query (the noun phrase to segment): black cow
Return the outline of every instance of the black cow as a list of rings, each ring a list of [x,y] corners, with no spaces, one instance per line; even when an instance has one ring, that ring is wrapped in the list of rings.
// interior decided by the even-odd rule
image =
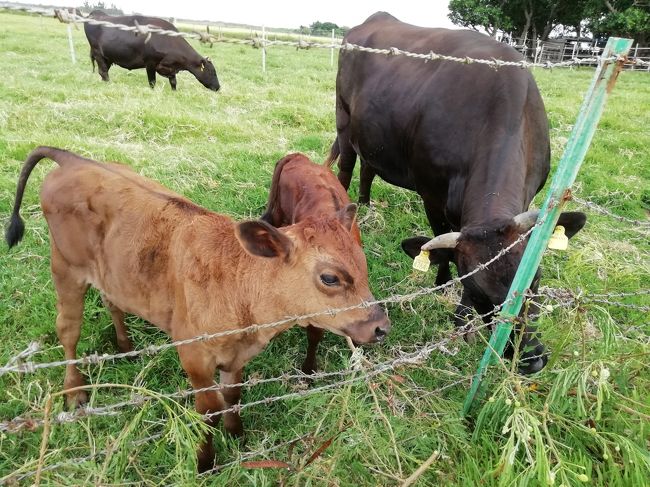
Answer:
[[[330,165],[339,157],[339,181],[348,189],[357,156],[361,159],[360,203],[369,202],[371,182],[375,174],[390,183],[416,191],[422,198],[427,216],[436,238],[429,245],[431,262],[439,265],[436,283],[441,284],[451,278],[449,261],[456,263],[459,274],[465,274],[510,244],[534,224],[537,213],[527,211],[532,199],[545,183],[550,169],[550,149],[548,123],[542,100],[530,71],[515,67],[494,67],[438,60],[426,62],[401,56],[389,56],[350,50],[341,50],[336,85],[336,113],[337,135],[328,159]],[[392,47],[420,53],[434,52],[453,56],[518,61],[523,58],[513,48],[474,31],[423,28],[403,23],[386,13],[378,12],[348,32],[343,42],[384,49]],[[504,301],[525,247],[519,245],[488,268],[463,281],[464,288],[456,319],[457,326],[464,325],[472,307],[483,315]],[[524,353],[519,367],[522,372],[535,372],[544,367],[547,355],[530,327],[523,335]],[[559,218],[569,238],[578,232],[587,220],[585,214],[566,212]],[[429,237],[415,237],[402,241],[402,248],[413,258],[428,241]],[[536,289],[539,282],[539,269],[531,288]]]
[[[85,33],[91,48],[90,55],[94,67],[96,61],[101,79],[109,82],[108,71],[113,63],[130,70],[146,68],[149,84],[153,88],[156,81],[156,73],[169,79],[172,90],[176,90],[176,74],[183,69],[190,72],[207,88],[218,92],[220,87],[215,68],[209,58],[205,58],[195,51],[184,38],[152,34],[148,40],[146,35],[114,28],[92,25],[87,22],[84,26]],[[110,16],[99,10],[93,10],[88,17],[131,26],[140,25],[151,25],[167,30],[177,31],[176,27],[171,23],[159,18],[136,15],[132,16]]]

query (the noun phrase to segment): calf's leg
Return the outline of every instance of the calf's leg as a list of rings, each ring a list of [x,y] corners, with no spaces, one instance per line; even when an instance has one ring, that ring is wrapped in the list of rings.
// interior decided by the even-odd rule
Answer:
[[[84,304],[84,298],[89,286],[73,272],[53,245],[52,250],[52,272],[57,298],[57,308],[56,329],[59,340],[63,347],[66,360],[76,359],[76,348],[80,335]],[[82,386],[86,383],[76,365],[67,365],[64,382],[64,390]],[[80,390],[66,394],[66,407],[74,408],[87,402],[88,397],[86,391]]]
[[[208,356],[199,344],[181,345],[177,348],[182,366],[186,372],[194,389],[200,389],[215,386],[214,375],[216,371],[216,364],[214,359]],[[198,413],[202,415],[218,412],[224,409],[224,402],[222,394],[217,389],[196,393],[195,400],[195,407]],[[215,454],[212,433],[207,433],[203,442],[199,445],[197,453],[198,467],[200,473],[214,468]],[[214,427],[218,424],[221,415],[215,415],[205,420],[207,424]]]
[[[119,352],[129,352],[133,350],[132,344],[128,336],[128,331],[124,321],[125,317],[125,313],[111,302],[102,294],[101,296],[104,304],[109,311],[116,331],[117,344]]]
[[[243,436],[243,428],[239,412],[228,412],[224,414],[224,426],[227,432],[234,436]],[[241,396],[241,386],[235,387],[227,387],[222,390],[226,408],[229,408],[234,405],[239,403]],[[243,374],[243,369],[232,372],[220,371],[220,381],[221,385],[228,385],[241,383]]]
[[[308,347],[306,356],[302,368],[303,373],[308,374],[314,374],[317,370],[317,351],[319,343],[322,339],[324,334],[324,330],[311,325],[308,325],[305,330],[307,335]]]

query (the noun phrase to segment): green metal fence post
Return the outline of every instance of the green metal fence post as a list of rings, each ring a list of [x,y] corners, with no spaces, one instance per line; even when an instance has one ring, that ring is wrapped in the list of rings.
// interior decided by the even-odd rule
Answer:
[[[538,222],[543,222],[533,230],[508,294],[510,300],[505,304],[496,320],[497,324],[473,380],[463,408],[463,415],[468,413],[481,384],[481,380],[489,364],[501,357],[513,327],[512,323],[519,314],[523,303],[525,292],[529,287],[540,263],[549,239],[554,229],[563,205],[570,197],[570,188],[574,181],[592,139],[608,94],[612,89],[624,62],[621,56],[626,56],[633,42],[631,39],[610,38],[602,54],[601,60],[585,98],[563,155],[559,163],[546,198],[538,216]]]

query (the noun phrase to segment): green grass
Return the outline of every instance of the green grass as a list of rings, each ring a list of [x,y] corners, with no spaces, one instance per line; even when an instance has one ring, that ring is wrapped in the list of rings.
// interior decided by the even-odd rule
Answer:
[[[459,351],[453,356],[436,352],[422,364],[324,393],[244,410],[245,442],[216,436],[220,463],[228,462],[243,454],[279,446],[274,452],[252,458],[285,461],[296,467],[293,471],[231,467],[209,477],[195,478],[194,445],[200,429],[190,401],[155,401],[113,416],[54,426],[47,438],[44,467],[65,464],[41,474],[44,485],[116,484],[289,485],[397,485],[437,450],[441,455],[419,480],[419,485],[547,485],[552,471],[557,485],[581,485],[580,475],[588,476],[588,485],[637,486],[650,484],[647,445],[650,408],[648,361],[650,332],[647,312],[598,304],[549,307],[539,322],[544,341],[554,351],[548,367],[532,381],[495,367],[487,379],[488,392],[468,419],[458,416],[468,383],[436,391],[474,373],[484,346],[456,341],[448,347]],[[275,161],[290,151],[303,151],[317,161],[323,160],[333,139],[335,70],[329,66],[329,50],[268,49],[267,74],[262,74],[260,50],[222,44],[196,47],[214,60],[223,89],[217,95],[205,89],[187,73],[180,74],[176,94],[162,78],[151,91],[143,69],[131,72],[114,67],[108,84],[91,71],[83,30],[73,30],[78,63],[70,64],[65,28],[55,20],[0,13],[0,223],[5,224],[13,201],[19,171],[28,151],[41,144],[62,147],[95,159],[120,161],[208,208],[242,220],[262,214]],[[647,220],[650,207],[650,74],[625,72],[618,79],[573,192],[628,217]],[[47,228],[38,203],[38,187],[53,164],[45,162],[35,169],[22,202],[27,236],[14,250],[0,249],[0,366],[35,339],[43,346],[33,359],[46,362],[64,357],[54,330],[55,298],[50,276]],[[586,228],[571,241],[569,252],[545,256],[543,284],[588,292],[622,292],[650,288],[649,239],[628,225],[590,212]],[[430,233],[418,195],[377,181],[373,187],[374,208],[362,226],[373,292],[377,298],[409,292],[432,283],[434,274],[414,275],[398,243],[411,234]],[[450,292],[388,307],[394,331],[383,345],[363,350],[376,363],[448,335],[453,329],[451,318],[459,287]],[[151,393],[181,391],[189,386],[173,349],[152,357],[81,368],[90,384],[132,384]],[[559,158],[593,73],[592,69],[535,71],[550,117],[554,164]],[[64,369],[55,368],[28,375],[0,376],[0,421],[24,414],[41,415],[48,395],[62,389]],[[294,370],[304,358],[305,337],[298,328],[277,337],[246,369],[247,376],[273,377]],[[36,470],[42,430],[0,435],[0,476]],[[116,352],[111,321],[96,292],[88,295],[79,354]],[[351,354],[341,339],[328,334],[321,347],[320,362],[325,371],[348,367]],[[168,341],[164,334],[142,320],[129,318],[130,334],[136,348]],[[243,403],[283,394],[305,387],[295,383],[274,383],[245,389]],[[130,390],[110,388],[92,391],[93,406],[130,398]],[[109,453],[84,462],[64,462],[108,449]],[[307,459],[332,437],[332,443],[307,466]],[[53,415],[64,410],[60,398],[53,403]],[[636,297],[625,302],[648,305],[648,298]],[[163,434],[162,439],[138,443],[151,434]],[[292,448],[281,444],[305,434]]]

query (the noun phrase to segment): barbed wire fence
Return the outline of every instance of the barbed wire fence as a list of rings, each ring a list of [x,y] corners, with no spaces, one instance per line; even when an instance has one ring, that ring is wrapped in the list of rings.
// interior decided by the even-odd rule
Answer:
[[[87,24],[120,30],[144,36],[147,43],[153,34],[197,40],[204,43],[226,43],[252,46],[263,50],[263,70],[265,70],[266,48],[273,46],[288,46],[300,49],[317,48],[335,50],[356,51],[393,56],[403,56],[428,62],[441,60],[465,64],[477,64],[489,66],[496,69],[503,67],[517,67],[525,69],[536,67],[546,69],[575,67],[585,65],[597,65],[609,59],[598,57],[580,58],[576,57],[560,62],[530,62],[525,60],[517,61],[510,61],[498,59],[484,59],[452,56],[433,52],[423,53],[412,52],[395,47],[381,48],[374,48],[346,42],[341,43],[335,42],[325,43],[306,41],[302,39],[295,41],[269,40],[263,31],[261,37],[254,37],[250,39],[237,39],[220,36],[216,37],[206,33],[167,30],[153,25],[128,25],[116,23],[110,21],[81,16],[67,9],[43,10],[0,5],[1,9],[20,10],[50,16],[54,16],[61,22],[67,24]],[[624,58],[624,63],[642,66],[650,66],[650,62],[639,59]],[[618,61],[616,57],[608,60]]]
[[[34,417],[35,410],[0,423],[0,434],[14,434],[25,431],[36,431],[48,421],[53,425],[70,424],[86,418],[116,415],[131,407],[138,407],[153,400],[184,399],[201,392],[238,387],[249,388],[259,385],[273,383],[289,384],[294,381],[331,379],[337,377],[342,379],[314,388],[300,390],[232,406],[220,411],[204,415],[205,420],[231,412],[238,413],[244,409],[286,400],[296,399],[339,389],[347,385],[365,382],[403,366],[422,364],[435,351],[451,355],[457,353],[447,348],[449,344],[463,335],[480,331],[492,324],[483,320],[500,309],[500,305],[490,312],[473,317],[464,327],[457,329],[441,339],[430,342],[409,353],[399,353],[396,357],[380,363],[361,366],[359,360],[350,359],[352,366],[348,369],[312,374],[288,374],[262,379],[254,377],[241,383],[225,385],[216,384],[206,388],[148,395],[135,393],[130,399],[102,406],[85,406],[70,412],[61,412],[53,418]],[[429,295],[458,283],[491,265],[525,240],[540,221],[510,245],[469,273],[451,280],[439,286],[423,288],[411,293],[391,296],[384,299],[345,308],[324,310],[299,317],[288,317],[278,321],[210,335],[204,335],[120,354],[92,355],[78,359],[40,363],[34,362],[29,358],[40,350],[38,344],[33,342],[10,359],[5,366],[0,368],[0,375],[12,373],[32,374],[42,369],[80,364],[96,364],[140,355],[151,356],[169,348],[199,341],[204,341],[237,333],[252,333],[270,327],[280,326],[289,322],[325,314],[335,314],[374,304],[400,303],[409,302],[418,297]],[[543,287],[535,296],[550,298],[561,305],[598,303],[612,306],[630,308],[643,312],[650,311],[650,306],[625,302],[620,299],[650,295],[650,289],[626,292],[584,294],[565,289],[556,289]],[[42,467],[40,472],[48,472],[106,455],[107,451],[99,451],[89,455]],[[35,475],[37,470],[22,473],[20,470],[0,479],[0,483],[19,481]],[[278,448],[276,444],[266,451],[245,454],[238,460],[214,468],[221,469],[241,462],[246,458],[263,455]],[[471,381],[472,376],[467,375],[441,387],[439,391]],[[550,313],[553,307],[538,306],[541,311],[532,317],[537,318],[544,313]],[[159,439],[162,435],[157,433],[144,440],[138,440],[138,444]]]
[[[52,418],[35,415],[40,411],[31,411],[0,423],[0,434],[12,434],[39,429],[46,423],[61,425],[73,423],[86,418],[118,415],[128,408],[141,406],[149,401],[165,399],[184,399],[201,392],[237,387],[247,388],[270,383],[288,383],[292,381],[331,379],[337,377],[342,379],[321,386],[235,405],[223,410],[205,415],[206,419],[260,405],[310,396],[372,379],[403,366],[422,364],[434,352],[453,354],[446,346],[466,333],[483,330],[492,323],[482,321],[495,311],[482,315],[475,316],[465,327],[456,330],[439,340],[432,341],[409,353],[401,353],[389,360],[380,363],[361,366],[358,360],[348,369],[318,373],[308,376],[304,374],[287,374],[263,379],[253,378],[237,384],[211,386],[206,388],[151,395],[134,394],[131,399],[99,407],[85,406],[71,412],[63,412]],[[39,345],[34,341],[0,368],[0,376],[8,374],[32,374],[43,369],[77,365],[95,365],[126,358],[155,355],[167,349],[197,342],[213,340],[230,335],[252,333],[323,315],[332,315],[377,304],[405,303],[422,296],[427,296],[456,284],[488,267],[526,239],[535,227],[533,227],[488,261],[478,266],[471,272],[453,279],[439,286],[422,288],[409,294],[397,294],[381,299],[343,308],[323,310],[300,316],[287,317],[271,323],[257,324],[241,329],[235,329],[147,347],[129,352],[113,354],[93,354],[73,360],[62,360],[50,362],[35,362],[30,358],[39,351]],[[353,50],[391,56],[406,56],[426,62],[439,60],[467,64],[482,64],[498,69],[503,67],[540,68],[570,67],[601,62],[598,58],[585,58],[553,63],[532,63],[525,61],[512,62],[493,59],[461,58],[434,53],[414,53],[396,48],[376,49],[352,44],[310,43],[306,47]],[[547,298],[560,305],[569,304],[586,306],[593,304],[629,309],[643,313],[650,312],[650,305],[627,302],[632,298],[646,299],[650,294],[649,288],[626,292],[598,293],[583,293],[579,290],[542,288],[536,296]],[[59,10],[55,15],[66,24],[85,23],[134,32],[149,38],[153,35],[164,35],[201,40],[201,34],[169,31],[150,26],[127,26],[100,20],[84,18]],[[573,200],[582,206],[623,223],[629,224],[631,229],[645,233],[650,232],[650,222],[621,216],[604,207],[573,195]],[[265,48],[272,45],[305,47],[304,41],[271,41],[263,37],[259,39],[232,39],[222,38],[214,41]],[[89,455],[42,467],[39,472],[51,471],[108,454],[108,449]],[[238,460],[216,467],[214,471],[239,463],[244,459],[263,455],[301,439],[303,436],[261,451],[246,453]],[[15,472],[0,479],[0,483],[18,482],[36,474],[37,470],[26,472]],[[473,377],[469,374],[443,386],[438,391],[469,381]],[[135,446],[160,439],[163,434],[155,434],[132,443]]]

